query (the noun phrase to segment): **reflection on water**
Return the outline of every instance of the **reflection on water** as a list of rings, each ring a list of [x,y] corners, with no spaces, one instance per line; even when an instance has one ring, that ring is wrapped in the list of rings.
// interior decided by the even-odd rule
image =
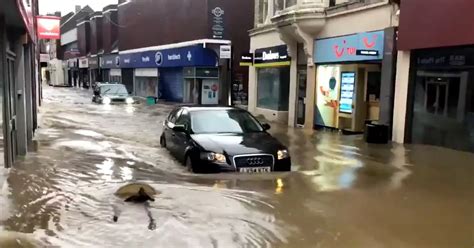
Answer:
[[[293,172],[255,175],[228,174],[208,175],[191,175],[164,150],[159,147],[160,124],[172,106],[154,106],[134,105],[132,112],[124,111],[124,106],[107,106],[90,104],[90,96],[84,91],[45,88],[45,103],[41,128],[36,135],[37,151],[22,160],[11,170],[5,194],[0,194],[0,246],[5,239],[5,231],[28,233],[29,238],[60,247],[251,247],[445,247],[471,247],[473,243],[473,193],[474,158],[472,154],[426,146],[366,145],[360,136],[350,136],[273,126],[271,132],[289,147],[294,163]],[[160,192],[150,207],[158,227],[152,231],[148,230],[148,218],[143,206],[125,203],[113,194],[117,189],[129,182],[146,182]],[[112,221],[114,205],[121,204],[122,214],[117,224]]]

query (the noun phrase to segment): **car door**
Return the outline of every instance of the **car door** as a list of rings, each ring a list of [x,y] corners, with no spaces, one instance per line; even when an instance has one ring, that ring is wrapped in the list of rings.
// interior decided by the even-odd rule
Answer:
[[[173,110],[168,117],[169,118],[165,121],[164,130],[164,134],[166,142],[167,149],[172,153],[174,153],[175,149],[175,130],[174,132],[173,128],[175,125],[177,119],[182,109],[178,108],[174,110]]]
[[[174,135],[175,141],[175,148],[176,156],[178,160],[184,160],[186,149],[189,145],[190,135],[191,128],[190,130],[190,119],[189,114],[187,110],[183,110],[180,114],[180,115],[176,122],[176,125],[181,125],[185,126],[186,132],[175,132],[175,137]]]

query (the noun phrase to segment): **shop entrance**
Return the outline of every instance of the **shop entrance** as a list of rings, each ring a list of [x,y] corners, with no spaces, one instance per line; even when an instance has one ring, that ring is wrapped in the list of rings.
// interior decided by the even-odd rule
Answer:
[[[421,70],[417,72],[417,81],[415,87],[415,96],[413,113],[412,140],[413,143],[419,143],[444,146],[462,150],[474,149],[473,134],[472,127],[469,127],[470,119],[467,109],[469,108],[469,88],[468,86],[469,72],[445,72],[425,71]]]
[[[307,72],[306,68],[301,68],[299,69],[298,70],[298,90],[297,111],[297,125],[302,127],[305,123],[306,102],[307,77]]]
[[[7,116],[8,125],[6,135],[6,141],[7,147],[5,148],[6,158],[7,167],[10,167],[15,162],[15,158],[17,154],[17,145],[16,118],[17,120],[16,111],[16,96],[17,94],[15,76],[15,59],[16,55],[11,51],[7,49],[6,65],[7,73],[7,80],[5,86],[5,96],[8,102],[8,108],[6,116]]]

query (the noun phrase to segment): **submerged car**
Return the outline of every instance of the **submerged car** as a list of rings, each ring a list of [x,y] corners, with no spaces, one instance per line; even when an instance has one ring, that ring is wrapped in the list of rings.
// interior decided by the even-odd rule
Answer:
[[[92,100],[93,102],[101,104],[107,104],[120,103],[133,104],[134,102],[133,98],[129,94],[124,84],[108,84],[98,83],[94,89],[94,94]]]
[[[200,107],[184,106],[172,110],[164,124],[164,131],[160,138],[161,146],[167,148],[177,159],[185,164],[188,170],[196,173],[213,172],[226,172],[261,173],[275,171],[291,171],[291,159],[287,148],[266,131],[271,127],[267,124],[262,124],[246,110],[232,107]]]

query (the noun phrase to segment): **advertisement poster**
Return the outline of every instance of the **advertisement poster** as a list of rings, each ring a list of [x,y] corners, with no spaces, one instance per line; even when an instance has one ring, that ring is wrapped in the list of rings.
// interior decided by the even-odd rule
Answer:
[[[214,80],[206,79],[202,81],[202,87],[201,104],[206,105],[214,105],[218,104],[218,100],[219,94],[218,96],[219,90],[219,84],[217,80]]]
[[[350,114],[353,112],[352,108],[354,96],[355,78],[355,73],[353,72],[343,72],[341,75],[341,93],[339,111],[343,113],[347,113]]]
[[[340,86],[340,66],[319,66],[317,70],[316,95],[316,110],[315,121],[316,125],[337,128],[337,121],[339,109],[339,105],[338,98]]]

